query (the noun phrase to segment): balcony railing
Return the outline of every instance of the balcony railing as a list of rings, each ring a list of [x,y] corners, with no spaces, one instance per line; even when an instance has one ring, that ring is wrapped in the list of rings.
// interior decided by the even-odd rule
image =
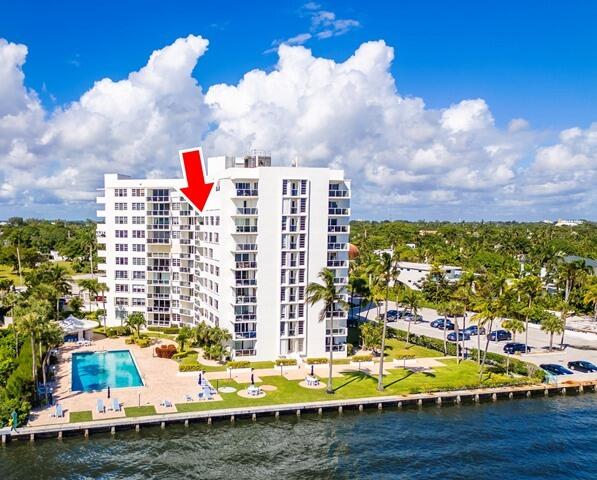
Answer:
[[[234,250],[237,251],[256,251],[257,249],[257,244],[251,243],[245,243],[241,244],[236,244]]]
[[[241,350],[235,350],[235,356],[252,356],[256,355],[256,350],[254,349],[243,349]]]
[[[258,196],[258,189],[236,189],[236,196]]]
[[[328,225],[328,232],[333,233],[348,233],[349,231],[349,226],[347,225]]]
[[[235,339],[253,339],[257,337],[257,332],[255,331],[250,331],[248,332],[235,332]]]
[[[245,225],[237,225],[236,228],[236,233],[257,233],[257,226],[255,225],[249,225],[251,226]]]
[[[346,267],[347,265],[346,261],[342,260],[328,260],[327,262],[327,266],[331,268],[339,268]]]
[[[253,261],[243,261],[239,262],[235,262],[235,268],[238,269],[253,269],[257,268],[257,262]]]
[[[236,283],[235,281],[236,286],[252,286],[257,284],[257,280],[255,279],[236,279]]]
[[[257,215],[258,211],[257,208],[237,208],[236,214],[239,215]]]
[[[342,216],[349,215],[349,209],[347,208],[329,208],[328,211],[329,215],[335,215]]]
[[[346,250],[347,246],[347,244],[345,243],[328,243],[328,250]]]
[[[236,322],[249,321],[255,321],[256,319],[256,314],[252,313],[254,314],[236,314],[235,316],[235,320]]]
[[[339,198],[337,197],[345,198],[349,196],[349,191],[347,190],[336,190],[330,189],[329,192],[329,196]]]
[[[252,303],[250,304],[256,303],[256,296],[237,296],[235,300],[235,303],[237,304],[241,304]]]

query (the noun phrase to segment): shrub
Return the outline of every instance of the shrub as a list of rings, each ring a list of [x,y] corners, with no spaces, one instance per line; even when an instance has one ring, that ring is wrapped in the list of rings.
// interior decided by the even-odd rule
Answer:
[[[323,364],[328,363],[328,358],[324,357],[312,357],[306,359],[306,363],[310,365],[317,364]]]
[[[110,337],[125,336],[131,335],[132,332],[130,328],[126,326],[119,326],[115,327],[108,327],[106,330],[106,335]]]
[[[140,347],[143,348],[149,347],[151,344],[151,339],[149,338],[142,338],[144,337],[137,339],[135,343]]]
[[[148,326],[147,329],[149,331],[158,332],[166,334],[178,334],[180,330],[180,328],[178,327],[164,327],[152,326]]]
[[[191,362],[183,364],[179,364],[179,372],[187,372],[202,371],[203,369],[203,365],[198,362]]]
[[[367,362],[372,360],[373,358],[371,354],[363,354],[359,355],[355,355],[351,358],[352,362]]]
[[[130,345],[130,344],[134,344],[135,342],[135,340],[131,337],[127,337],[125,340],[125,344]]]
[[[164,358],[171,359],[180,354],[177,354],[177,350],[175,346],[171,344],[167,345],[162,345],[155,348],[155,352],[157,357],[160,358]],[[186,355],[186,352],[183,353]]]
[[[246,360],[238,360],[234,361],[230,361],[226,363],[227,367],[232,369],[245,368],[249,368],[250,366],[250,362]]]
[[[411,333],[409,337],[410,343],[416,345],[435,350],[444,354],[444,346],[443,339],[439,339],[425,336],[426,335],[418,335]],[[398,340],[406,341],[407,333],[406,331],[398,329],[392,329],[395,336]],[[450,355],[455,356],[457,352],[456,344],[447,341],[447,354]]]
[[[278,359],[275,361],[275,365],[278,366],[293,366],[297,365],[297,360],[295,359]]]
[[[171,358],[175,360],[179,360],[193,355],[196,356],[198,351],[194,350],[187,350],[187,351],[175,353]],[[170,346],[174,347],[173,345]]]

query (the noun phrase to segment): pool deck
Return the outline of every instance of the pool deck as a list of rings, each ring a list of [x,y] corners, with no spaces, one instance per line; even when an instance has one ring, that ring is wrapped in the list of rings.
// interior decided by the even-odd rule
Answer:
[[[267,416],[277,418],[281,415],[295,415],[299,417],[303,414],[311,413],[321,415],[326,411],[333,411],[341,414],[346,410],[362,411],[366,408],[375,408],[379,410],[398,409],[409,407],[421,408],[426,405],[439,407],[464,403],[471,403],[555,395],[578,394],[585,392],[595,392],[597,388],[597,380],[583,382],[573,381],[552,385],[545,384],[525,386],[504,387],[398,396],[389,396],[299,403],[225,409],[155,415],[131,418],[114,418],[95,421],[55,425],[29,426],[12,431],[8,428],[0,429],[0,437],[3,444],[18,440],[34,441],[39,438],[56,438],[61,439],[65,436],[80,435],[87,437],[92,433],[107,432],[114,434],[119,430],[134,429],[138,431],[144,426],[159,426],[163,428],[172,423],[183,424],[188,427],[192,422],[203,422],[209,424],[217,420],[223,420],[233,422],[239,419],[251,419],[255,421],[260,417]]]
[[[159,406],[165,399],[174,404],[184,402],[186,395],[196,396],[198,390],[197,381],[198,373],[191,375],[181,375],[178,371],[178,365],[175,361],[154,357],[154,347],[160,345],[174,342],[161,339],[152,347],[142,348],[135,345],[126,345],[123,338],[96,340],[91,347],[77,347],[73,345],[65,345],[59,349],[56,386],[54,393],[54,401],[63,407],[64,417],[57,418],[52,416],[55,411],[54,407],[38,409],[31,412],[29,426],[69,424],[71,411],[92,411],[93,420],[103,420],[125,417],[124,408],[153,405],[158,413],[167,412],[176,412],[176,406],[167,408]],[[125,388],[111,388],[111,399],[107,398],[107,390],[89,392],[71,391],[72,374],[71,369],[72,354],[78,352],[110,351],[111,350],[130,350],[143,381],[144,386]],[[123,407],[120,412],[110,411],[111,403],[115,397]],[[97,413],[97,399],[102,399],[107,411],[103,413]],[[221,395],[214,395],[213,402],[222,400]]]

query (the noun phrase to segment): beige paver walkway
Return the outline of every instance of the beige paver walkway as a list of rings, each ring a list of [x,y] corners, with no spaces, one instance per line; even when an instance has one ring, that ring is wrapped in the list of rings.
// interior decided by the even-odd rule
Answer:
[[[62,346],[59,350],[59,362],[57,370],[57,384],[54,394],[55,401],[61,404],[65,412],[65,419],[56,419],[49,415],[55,411],[55,407],[50,407],[34,412],[34,418],[28,423],[33,426],[68,421],[68,412],[81,411],[92,411],[93,419],[111,418],[125,416],[124,407],[153,405],[158,412],[176,412],[175,408],[160,407],[161,402],[168,400],[173,404],[185,402],[185,395],[191,395],[195,400],[198,390],[196,375],[178,375],[178,364],[173,360],[159,358],[154,356],[154,346],[172,343],[169,339],[157,339],[153,347],[141,348],[135,345],[126,345],[123,338],[98,340],[90,347],[75,347],[71,345]],[[129,349],[134,358],[144,383],[143,387],[111,389],[111,398],[117,398],[124,409],[119,412],[96,413],[97,398],[102,398],[107,409],[111,406],[111,399],[108,400],[106,390],[99,392],[72,392],[71,387],[71,357],[74,352],[120,350]],[[223,399],[218,393],[212,397],[216,402]]]

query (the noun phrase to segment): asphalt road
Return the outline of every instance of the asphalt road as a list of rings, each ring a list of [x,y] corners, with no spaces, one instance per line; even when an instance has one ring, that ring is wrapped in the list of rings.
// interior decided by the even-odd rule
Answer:
[[[548,363],[555,363],[566,366],[569,361],[576,360],[585,360],[597,364],[597,335],[570,331],[566,332],[564,342],[565,346],[563,350],[548,351],[549,343],[549,335],[541,331],[538,325],[529,325],[528,338],[528,343],[532,350],[529,354],[516,355],[523,360],[537,364]],[[437,329],[430,326],[430,322],[440,317],[434,309],[422,308],[418,313],[423,316],[423,321],[417,322],[411,322],[411,332],[437,338],[443,339],[443,330]],[[503,354],[503,346],[508,342],[504,341],[500,342],[490,341],[489,346],[489,351]],[[394,322],[388,322],[389,326],[395,327],[407,331],[409,321],[399,320]],[[477,336],[472,336],[470,340],[465,341],[465,347],[477,348]],[[516,342],[525,343],[525,333],[516,335]],[[561,336],[554,336],[554,347],[559,347]],[[501,328],[500,321],[495,320],[492,329],[495,330]],[[373,308],[369,315],[369,319],[374,319],[377,310]],[[486,337],[481,335],[481,349],[485,346]],[[400,310],[394,302],[390,302],[390,309]],[[366,309],[361,312],[361,318],[365,317]],[[462,328],[462,319],[459,319],[459,328]],[[466,326],[471,324],[468,320]]]

